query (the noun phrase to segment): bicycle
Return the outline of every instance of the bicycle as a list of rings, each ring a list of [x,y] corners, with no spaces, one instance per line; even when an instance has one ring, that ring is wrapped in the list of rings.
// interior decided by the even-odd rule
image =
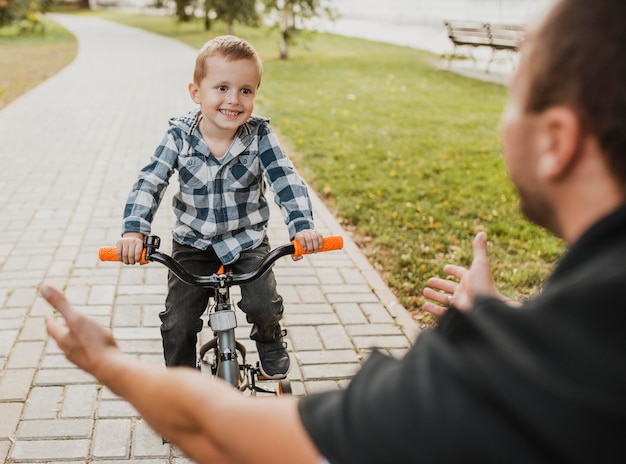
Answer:
[[[212,375],[219,377],[241,391],[250,390],[251,394],[264,393],[279,395],[292,393],[289,379],[280,380],[276,390],[270,390],[260,386],[256,381],[263,380],[258,361],[255,367],[246,361],[246,347],[235,339],[235,329],[237,325],[236,314],[230,293],[230,287],[251,282],[265,273],[279,258],[289,255],[299,256],[308,254],[295,239],[289,244],[280,246],[270,251],[254,270],[243,274],[234,274],[223,266],[213,275],[198,275],[188,272],[171,256],[157,251],[160,245],[160,237],[154,235],[145,237],[141,264],[156,262],[164,265],[182,281],[188,284],[213,289],[214,293],[207,306],[208,314],[208,325],[215,336],[200,347],[198,354],[198,368],[203,370],[204,363]],[[343,248],[343,240],[341,236],[326,236],[318,252],[337,250]],[[103,261],[119,261],[116,247],[102,247],[99,251],[99,258]]]

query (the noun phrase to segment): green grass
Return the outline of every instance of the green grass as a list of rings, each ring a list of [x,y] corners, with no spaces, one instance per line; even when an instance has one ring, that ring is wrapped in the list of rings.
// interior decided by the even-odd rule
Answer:
[[[46,34],[34,33],[20,33],[18,26],[8,26],[0,28],[0,109],[36,85],[55,74],[73,60],[77,52],[77,42],[74,36],[54,22],[43,18]]]
[[[504,293],[514,298],[534,293],[563,250],[561,242],[524,220],[518,209],[518,197],[506,174],[500,150],[499,121],[508,94],[503,86],[468,79],[433,67],[430,62],[438,57],[414,49],[325,34],[312,35],[290,50],[290,60],[278,60],[278,38],[275,31],[236,26],[235,33],[253,43],[264,61],[264,75],[256,106],[257,113],[271,117],[298,169],[339,218],[408,310],[429,325],[433,319],[420,313],[422,287],[428,277],[441,274],[444,263],[470,264],[471,242],[477,231],[486,230],[490,241],[490,254],[496,283]],[[181,25],[168,16],[123,14],[107,11],[97,15],[157,32],[198,48],[213,36],[225,33],[225,27],[217,23],[212,31],[203,31],[200,21]]]

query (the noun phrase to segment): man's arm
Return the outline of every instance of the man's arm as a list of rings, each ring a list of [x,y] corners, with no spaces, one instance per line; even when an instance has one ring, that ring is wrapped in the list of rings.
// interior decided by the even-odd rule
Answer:
[[[48,331],[71,362],[93,375],[116,394],[130,402],[154,430],[178,446],[191,458],[198,462],[223,462],[249,464],[268,462],[314,464],[321,462],[321,457],[302,425],[297,409],[296,397],[264,398],[246,397],[222,381],[205,377],[190,368],[166,369],[144,363],[134,357],[120,352],[111,332],[90,318],[76,311],[61,292],[45,285],[39,292],[63,316],[64,322],[48,315],[46,322]]]

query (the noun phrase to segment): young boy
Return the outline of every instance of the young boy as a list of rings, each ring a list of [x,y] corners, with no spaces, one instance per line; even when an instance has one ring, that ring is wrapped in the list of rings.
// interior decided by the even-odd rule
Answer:
[[[251,271],[270,249],[267,236],[269,213],[265,181],[270,186],[287,224],[290,237],[295,238],[306,250],[315,251],[322,245],[322,235],[314,229],[311,204],[305,184],[296,173],[290,160],[281,149],[267,119],[253,115],[254,99],[261,80],[262,66],[259,56],[249,43],[233,36],[221,36],[207,42],[197,56],[193,81],[188,87],[191,98],[200,107],[183,116],[169,120],[170,127],[148,164],[141,171],[129,195],[124,212],[122,236],[117,245],[118,256],[126,264],[139,263],[145,235],[150,234],[151,223],[172,175],[178,170],[180,189],[173,199],[175,217],[172,254],[188,271],[197,274],[212,274],[223,264],[229,265],[236,274]],[[262,374],[271,379],[284,378],[289,370],[289,359],[279,323],[283,312],[282,297],[277,293],[274,273],[270,270],[259,279],[241,287],[241,300],[238,304],[253,325],[250,337],[256,341]],[[202,328],[201,316],[208,302],[210,291],[183,283],[170,272],[165,309],[160,315],[165,362],[167,366],[196,366],[196,350],[197,334]]]

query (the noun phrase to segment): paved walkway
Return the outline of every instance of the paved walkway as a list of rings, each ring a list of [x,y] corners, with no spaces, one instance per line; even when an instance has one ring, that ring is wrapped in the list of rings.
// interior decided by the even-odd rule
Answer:
[[[44,282],[63,288],[78,308],[112,327],[122,349],[155,364],[162,364],[158,315],[166,292],[165,271],[158,264],[136,267],[97,262],[97,247],[115,243],[119,234],[120,218],[125,198],[137,172],[162,137],[168,116],[183,113],[191,104],[185,88],[191,75],[195,51],[172,40],[97,19],[68,16],[54,17],[78,37],[80,46],[76,60],[64,70],[0,111],[0,157],[3,167],[0,173],[0,462],[103,462],[182,463],[188,460],[149,430],[133,408],[67,362],[45,332],[43,318],[52,311],[37,294],[37,287]],[[286,321],[293,366],[290,376],[296,394],[343,387],[373,345],[399,355],[408,348],[419,329],[324,205],[315,197],[316,223],[323,233],[344,235],[345,247],[342,251],[308,257],[301,261],[281,260],[274,268],[286,303]],[[171,215],[167,198],[153,227],[167,241]],[[275,246],[287,239],[278,211],[274,212],[270,235]],[[246,341],[249,329],[242,326],[240,336]]]

